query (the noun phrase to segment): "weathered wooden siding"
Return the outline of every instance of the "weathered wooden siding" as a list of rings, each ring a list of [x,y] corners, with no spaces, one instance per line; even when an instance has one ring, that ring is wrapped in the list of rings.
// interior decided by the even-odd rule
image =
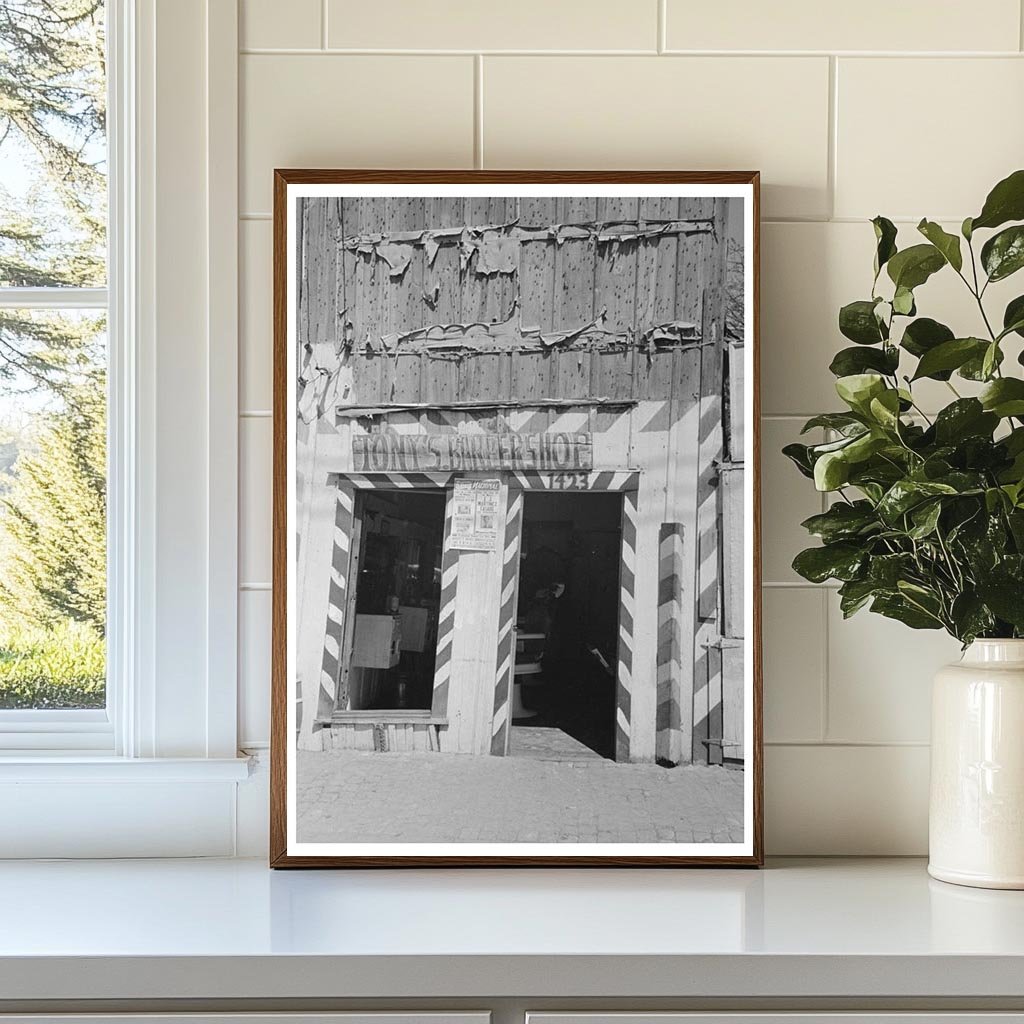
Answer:
[[[538,399],[548,397],[669,398],[675,343],[699,343],[710,251],[721,249],[714,199],[661,199],[562,198],[305,199],[300,209],[301,244],[305,252],[329,255],[300,262],[299,317],[303,347],[299,365],[310,368],[309,380],[325,377],[316,367],[319,351],[349,366],[352,377],[350,392],[339,399],[366,404]]]

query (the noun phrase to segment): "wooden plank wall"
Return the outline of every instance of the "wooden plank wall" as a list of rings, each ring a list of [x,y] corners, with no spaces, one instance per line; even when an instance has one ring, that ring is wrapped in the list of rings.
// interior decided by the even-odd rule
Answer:
[[[333,259],[309,258],[299,292],[300,333],[311,349],[300,354],[300,367],[325,342],[352,370],[351,390],[339,400],[357,404],[541,399],[551,397],[670,398],[673,364],[672,345],[643,346],[643,336],[661,324],[693,323],[693,341],[700,337],[707,248],[721,246],[721,234],[711,230],[716,211],[714,199],[640,198],[445,198],[304,199],[300,213],[301,243],[308,253],[333,253]],[[460,249],[457,231],[514,224],[522,236],[512,271],[487,273],[479,248]],[[481,324],[473,340],[476,351],[454,355],[420,351],[415,341],[394,339],[410,331],[455,324]],[[576,341],[543,351],[516,351],[524,346],[538,348],[535,332],[574,331],[604,314],[604,321]],[[629,233],[669,222],[677,228],[659,237],[629,238]],[[424,231],[436,232],[437,250],[414,239]],[[623,240],[599,241],[596,231],[609,226]],[[396,274],[387,257],[400,258],[404,267]]]

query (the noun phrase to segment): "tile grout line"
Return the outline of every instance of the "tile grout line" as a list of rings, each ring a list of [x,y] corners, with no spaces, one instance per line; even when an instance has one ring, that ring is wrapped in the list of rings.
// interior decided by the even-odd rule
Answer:
[[[764,740],[764,746],[770,747],[812,748],[833,749],[927,749],[931,744],[927,741],[903,740],[884,741],[864,740],[837,740],[825,742],[812,740]]]
[[[814,583],[798,579],[787,581],[783,580],[777,581],[762,581],[761,586],[762,590],[770,590],[795,589],[821,591],[836,591],[842,584],[832,580],[821,583]]]
[[[830,685],[830,657],[831,653],[829,608],[830,590],[823,587],[821,598],[822,626],[820,644],[820,651],[822,660],[820,670],[820,698],[821,702],[820,719],[820,733],[822,742],[828,744],[831,730]],[[828,506],[827,492],[822,492],[819,497],[821,513],[827,512]],[[835,433],[827,429],[824,436],[826,440],[831,439]]]
[[[829,683],[830,637],[829,609],[830,589],[823,589],[821,596],[822,614],[821,656],[820,694],[821,704],[819,716],[819,729],[822,743],[827,743],[830,730],[830,687]]]
[[[1024,52],[1024,0],[1021,0],[1020,8],[1018,12],[1019,34],[1019,48],[1021,52]]]
[[[321,5],[321,51],[327,51],[329,35],[328,32],[328,12],[329,0],[322,0]]]
[[[482,54],[475,54],[474,59],[474,167],[481,170],[484,165],[483,112],[484,94],[484,58]]]
[[[292,55],[431,57],[475,56],[479,55],[509,57],[605,57],[752,58],[768,60],[791,59],[853,58],[871,60],[917,60],[938,59],[1003,60],[1021,57],[1021,49],[982,51],[891,51],[884,52],[865,50],[836,51],[822,50],[685,50],[663,50],[646,48],[618,49],[557,48],[553,49],[490,49],[350,47],[325,47],[240,47],[239,52],[243,56]]]
[[[656,43],[658,55],[663,55],[667,49],[667,0],[657,0],[657,38]]]
[[[838,80],[839,75],[838,58],[830,55],[828,67],[828,101],[827,110],[828,126],[826,184],[829,200],[829,220],[834,219],[836,210],[836,188],[838,169]]]

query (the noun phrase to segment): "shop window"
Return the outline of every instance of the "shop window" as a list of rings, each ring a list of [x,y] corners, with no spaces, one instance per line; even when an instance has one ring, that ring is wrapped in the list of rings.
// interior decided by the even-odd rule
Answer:
[[[339,696],[340,710],[425,710],[431,707],[441,587],[441,565],[446,495],[439,490],[368,491],[362,495],[357,510],[357,553],[352,574],[354,586],[354,613]]]

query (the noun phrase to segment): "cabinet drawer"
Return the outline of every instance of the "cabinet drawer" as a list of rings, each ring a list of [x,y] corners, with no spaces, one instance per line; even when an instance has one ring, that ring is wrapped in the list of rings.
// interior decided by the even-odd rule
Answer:
[[[490,1013],[473,1011],[387,1012],[356,1011],[358,1012],[305,1013],[270,1012],[266,1013],[181,1013],[135,1014],[131,1013],[0,1015],[0,1024],[490,1024]]]
[[[957,1011],[907,1012],[897,1013],[872,1011],[816,1012],[788,1012],[767,1013],[663,1012],[638,1013],[618,1012],[599,1013],[549,1012],[528,1012],[526,1024],[1024,1024],[1024,1012],[976,1012]]]

